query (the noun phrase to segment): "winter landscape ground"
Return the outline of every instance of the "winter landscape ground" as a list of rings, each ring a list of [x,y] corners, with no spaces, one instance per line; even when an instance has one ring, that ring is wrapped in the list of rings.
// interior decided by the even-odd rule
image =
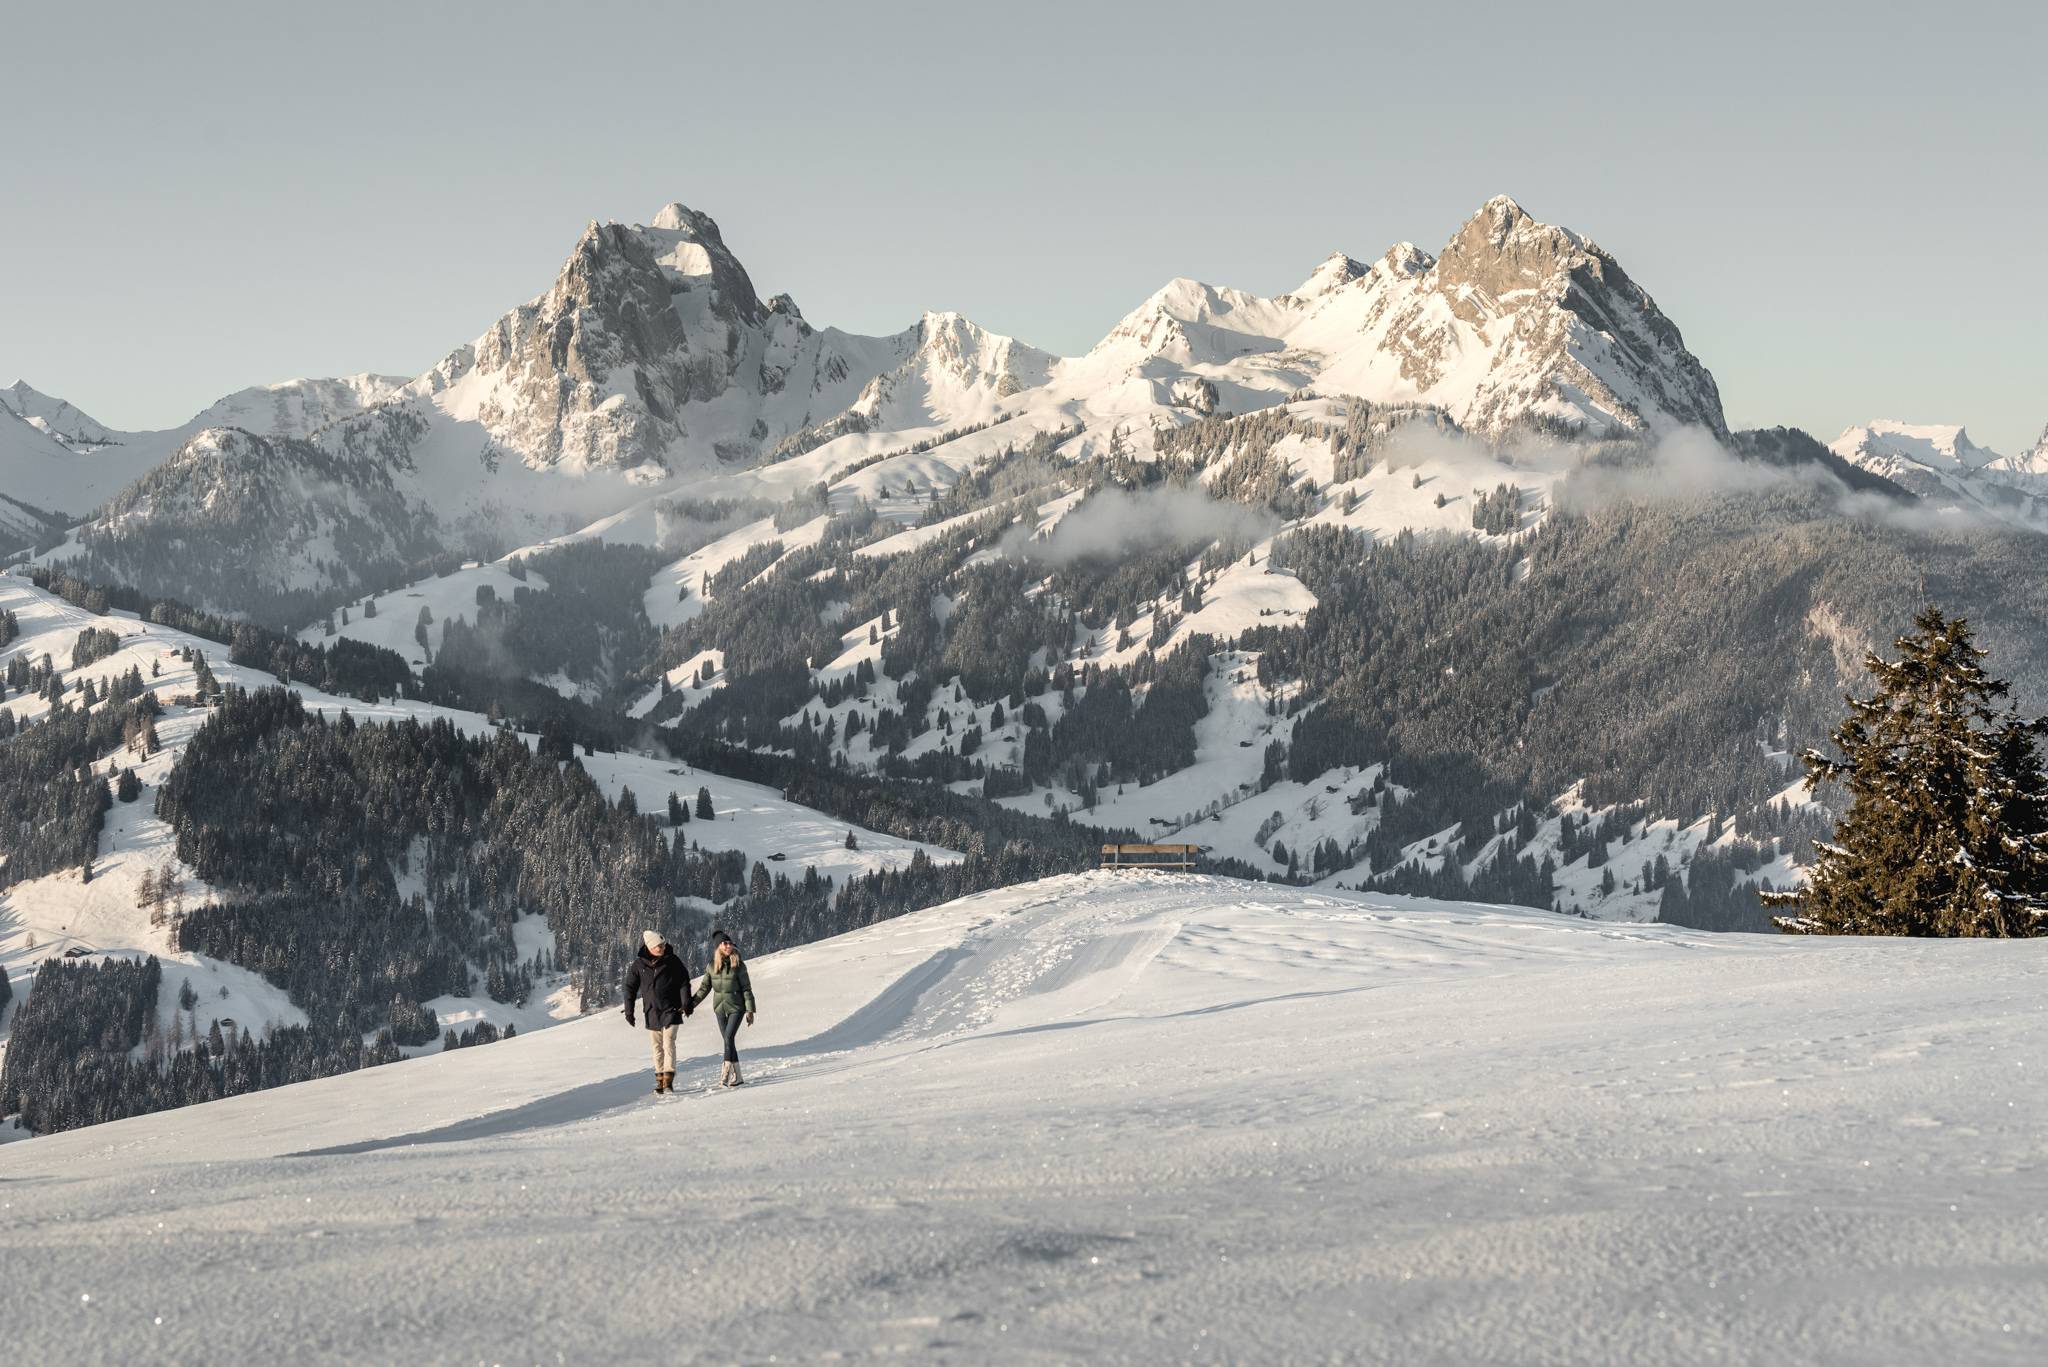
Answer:
[[[0,1148],[9,1342],[22,1361],[251,1362],[288,1343],[294,1360],[456,1362],[868,1360],[1510,1363],[2038,1363],[2048,1351],[2048,1193],[2038,1020],[2048,944],[1743,937],[1593,923],[1550,913],[1152,875],[1086,874],[1001,889],[756,962],[761,1023],[743,1035],[752,1085],[717,1092],[702,1019],[688,1026],[679,1096],[648,1096],[643,1037],[610,1012],[502,1043]]]

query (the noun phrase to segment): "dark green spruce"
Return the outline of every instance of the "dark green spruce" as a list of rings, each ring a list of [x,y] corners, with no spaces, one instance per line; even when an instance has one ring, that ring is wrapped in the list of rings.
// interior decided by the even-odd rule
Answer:
[[[1790,912],[1776,919],[1784,930],[1811,933],[1999,937],[2048,934],[2048,783],[2035,742],[2048,723],[2025,720],[2004,700],[2010,685],[1988,674],[1967,622],[1929,606],[1916,615],[1913,631],[1897,639],[1898,659],[1866,658],[1877,687],[1869,697],[1849,697],[1850,713],[1833,734],[1840,758],[1809,750],[1804,761],[1812,784],[1840,784],[1852,800],[1831,841],[1815,841],[1816,860],[1806,888],[1765,898]]]

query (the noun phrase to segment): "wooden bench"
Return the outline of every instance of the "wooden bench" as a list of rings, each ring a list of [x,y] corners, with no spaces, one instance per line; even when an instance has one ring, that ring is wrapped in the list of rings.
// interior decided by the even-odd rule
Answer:
[[[1101,868],[1117,870],[1136,870],[1147,869],[1192,872],[1201,847],[1193,844],[1139,844],[1106,844],[1101,847]]]

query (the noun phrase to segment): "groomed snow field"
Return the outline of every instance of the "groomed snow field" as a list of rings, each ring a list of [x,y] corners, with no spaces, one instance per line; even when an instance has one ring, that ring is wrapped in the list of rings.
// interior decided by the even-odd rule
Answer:
[[[2048,1362],[2048,1053],[2041,1031],[2048,944],[1724,937],[1510,910],[1167,875],[1071,876],[982,895],[757,962],[760,1023],[741,1034],[749,1087],[716,1091],[716,1031],[703,1016],[684,1027],[681,1096],[652,1097],[645,1036],[613,1012],[478,1048],[0,1148],[0,1327],[11,1362],[1173,1362],[1463,1364],[2028,1364]]]

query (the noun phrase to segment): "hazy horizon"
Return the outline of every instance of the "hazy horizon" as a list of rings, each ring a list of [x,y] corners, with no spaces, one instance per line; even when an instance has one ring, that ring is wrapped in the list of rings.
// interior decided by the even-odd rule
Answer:
[[[1293,286],[1334,249],[1369,261],[1403,239],[1434,252],[1481,202],[1498,193],[1602,243],[1653,296],[1718,380],[1732,426],[1800,425],[1823,439],[1875,417],[1960,424],[2001,453],[2025,449],[2048,422],[2048,284],[2040,272],[2039,224],[2048,220],[2048,122],[2033,72],[2048,24],[2034,7],[1966,4],[1907,21],[1737,4],[1684,26],[1625,7],[1498,11],[1485,51],[1351,7],[1221,8],[1153,12],[1048,6],[1015,23],[967,14],[906,23],[895,9],[785,17],[656,7],[576,24],[517,6],[491,21],[368,4],[279,24],[262,9],[39,13],[9,20],[24,62],[0,100],[17,131],[0,223],[13,271],[0,336],[0,382],[22,379],[118,428],[166,428],[234,389],[304,375],[418,373],[548,286],[586,220],[643,221],[674,198],[714,216],[764,295],[788,291],[815,325],[886,334],[942,309],[1062,355],[1084,351],[1145,296],[1177,274],[1270,295]]]

